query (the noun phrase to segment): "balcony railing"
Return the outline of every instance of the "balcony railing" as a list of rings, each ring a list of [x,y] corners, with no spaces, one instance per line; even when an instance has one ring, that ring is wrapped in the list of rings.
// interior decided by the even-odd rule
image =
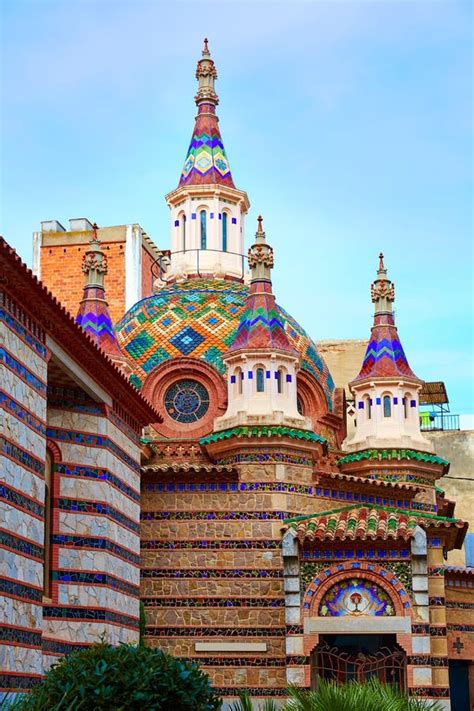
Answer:
[[[439,431],[460,430],[459,415],[445,413],[441,413],[419,412],[421,431]]]

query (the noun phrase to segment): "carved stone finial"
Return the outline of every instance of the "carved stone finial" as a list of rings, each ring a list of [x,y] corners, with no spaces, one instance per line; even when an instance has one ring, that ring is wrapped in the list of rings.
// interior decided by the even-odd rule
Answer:
[[[257,219],[258,224],[255,236],[255,243],[248,249],[248,263],[252,273],[252,281],[261,279],[270,280],[270,271],[274,264],[273,249],[267,244],[263,227],[263,218],[260,214]]]
[[[208,37],[204,38],[204,44],[202,52],[203,56],[205,55],[209,55],[210,53],[208,47]]]
[[[100,248],[101,242],[99,241],[97,233],[99,228],[96,222],[92,227],[93,236],[90,241],[90,247],[83,256],[82,265],[82,270],[85,276],[85,286],[99,286],[103,287],[104,282],[103,278],[108,269],[107,258]]]
[[[371,286],[371,297],[372,301],[375,305],[375,314],[382,313],[392,313],[392,304],[395,298],[395,288],[393,283],[387,278],[387,271],[384,264],[384,256],[382,252],[379,253],[379,267],[377,273],[377,278]]]

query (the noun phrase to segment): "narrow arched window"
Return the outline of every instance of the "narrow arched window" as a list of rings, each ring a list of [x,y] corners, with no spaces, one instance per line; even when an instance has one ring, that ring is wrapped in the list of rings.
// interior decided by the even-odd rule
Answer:
[[[243,390],[243,374],[241,368],[237,367],[234,374],[235,380],[234,392],[238,395],[241,395]]]
[[[181,225],[182,245],[182,250],[186,252],[186,215],[182,214]]]
[[[203,250],[207,249],[207,226],[206,211],[202,210],[200,213],[200,246]]]
[[[409,399],[408,395],[405,395],[405,397],[403,399],[404,417],[405,419],[408,418],[408,399]]]
[[[391,400],[390,396],[386,395],[383,398],[383,411],[384,417],[391,417]]]
[[[50,598],[51,560],[50,540],[51,530],[51,511],[52,489],[52,460],[51,455],[47,451],[45,462],[45,484],[44,507],[44,530],[43,534],[44,554],[43,579],[43,594],[46,598]]]
[[[371,401],[370,397],[367,396],[365,399],[366,411],[366,415],[367,419],[371,419]]]
[[[257,392],[264,392],[264,369],[262,368],[257,368],[256,375],[256,388]]]
[[[228,216],[226,212],[225,211],[222,215],[222,251],[227,252],[227,245],[228,225]]]
[[[281,369],[280,368],[277,372],[277,392],[282,395],[283,389],[283,374]]]

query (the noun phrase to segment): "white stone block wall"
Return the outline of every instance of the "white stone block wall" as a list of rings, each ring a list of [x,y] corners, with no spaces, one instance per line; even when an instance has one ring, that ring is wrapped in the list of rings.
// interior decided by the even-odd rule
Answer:
[[[48,658],[68,652],[71,644],[80,645],[94,643],[102,636],[113,644],[138,641],[139,599],[139,530],[140,508],[139,504],[140,482],[139,472],[140,452],[138,437],[131,434],[127,426],[119,428],[116,415],[113,422],[104,406],[94,411],[81,411],[80,406],[63,409],[56,404],[48,409],[48,437],[60,447],[61,457],[54,470],[57,506],[54,523],[52,603],[45,608],[44,631],[44,651]]]
[[[0,560],[0,624],[2,631],[0,642],[0,691],[20,691],[29,689],[42,675],[42,617],[44,530],[44,469],[46,453],[46,400],[48,351],[44,343],[44,333],[3,294],[0,303]]]

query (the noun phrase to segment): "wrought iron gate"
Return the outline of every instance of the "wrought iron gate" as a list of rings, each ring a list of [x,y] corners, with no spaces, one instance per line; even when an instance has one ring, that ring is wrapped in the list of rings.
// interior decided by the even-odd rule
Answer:
[[[394,685],[402,690],[406,690],[406,655],[396,644],[392,648],[385,646],[379,648],[375,653],[367,654],[362,652],[350,653],[336,646],[332,647],[324,641],[318,645],[313,653],[312,664],[312,688],[317,688],[317,678],[331,679],[339,683],[344,683],[352,680],[357,681],[363,681],[375,676],[383,683]]]

